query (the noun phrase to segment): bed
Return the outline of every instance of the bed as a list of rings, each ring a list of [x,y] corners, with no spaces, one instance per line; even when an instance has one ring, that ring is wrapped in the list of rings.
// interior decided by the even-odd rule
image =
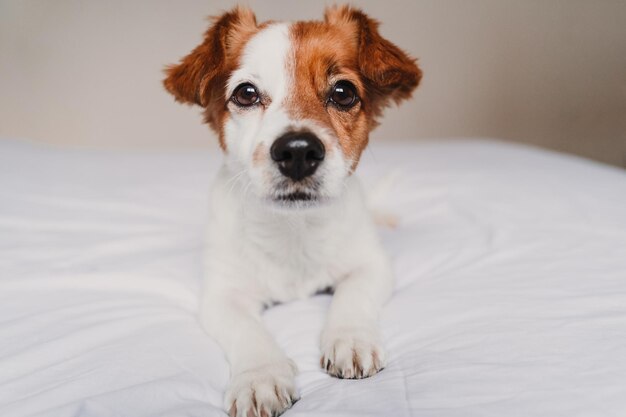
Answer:
[[[368,187],[394,173],[384,204],[400,219],[396,229],[380,228],[382,239],[393,260],[397,279],[395,292],[380,319],[390,363],[378,376],[359,381],[332,379],[319,369],[318,337],[330,299],[327,294],[273,307],[262,318],[281,346],[301,369],[297,381],[302,398],[285,416],[418,416],[422,417],[515,416],[626,416],[626,171],[581,159],[492,140],[451,139],[375,144],[364,153],[359,175]],[[222,353],[196,322],[202,236],[210,180],[220,161],[220,151],[117,152],[62,149],[4,138],[0,143],[0,416],[189,416],[223,416],[222,397],[230,371]]]

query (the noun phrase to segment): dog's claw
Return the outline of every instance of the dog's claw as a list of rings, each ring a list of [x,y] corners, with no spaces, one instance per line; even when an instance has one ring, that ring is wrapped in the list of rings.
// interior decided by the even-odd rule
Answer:
[[[369,377],[379,372],[384,367],[384,353],[375,333],[371,333],[358,328],[354,329],[343,329],[324,335],[322,346],[322,356],[326,362],[325,369],[327,373],[340,379],[360,379]]]

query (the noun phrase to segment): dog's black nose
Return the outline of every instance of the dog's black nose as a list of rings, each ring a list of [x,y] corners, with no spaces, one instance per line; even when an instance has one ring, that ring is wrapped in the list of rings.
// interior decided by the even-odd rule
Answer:
[[[325,148],[321,141],[313,134],[309,132],[288,132],[276,140],[271,147],[270,152],[272,159],[277,163],[281,173],[295,181],[299,181],[307,177],[312,175],[323,160],[325,155]]]

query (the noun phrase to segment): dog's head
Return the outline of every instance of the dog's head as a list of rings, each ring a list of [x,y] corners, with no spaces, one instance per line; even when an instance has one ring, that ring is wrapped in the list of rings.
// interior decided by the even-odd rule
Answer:
[[[309,204],[337,197],[342,191],[344,180],[353,172],[368,141],[369,132],[374,128],[383,108],[392,102],[398,102],[409,97],[420,81],[421,73],[414,60],[393,44],[380,36],[377,23],[359,10],[345,6],[326,9],[324,20],[289,23],[258,23],[250,10],[239,7],[216,18],[206,33],[203,42],[177,64],[166,69],[165,87],[178,101],[203,107],[206,122],[216,131],[227,162],[233,173],[245,176],[254,194],[264,200],[283,205],[305,201]]]

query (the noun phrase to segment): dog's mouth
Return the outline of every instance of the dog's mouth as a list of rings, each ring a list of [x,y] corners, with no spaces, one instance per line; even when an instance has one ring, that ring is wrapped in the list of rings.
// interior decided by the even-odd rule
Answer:
[[[323,199],[320,194],[320,183],[312,178],[298,183],[285,180],[278,184],[271,196],[270,199],[274,204],[282,207],[291,208],[310,207],[318,205]]]
[[[300,209],[313,208],[321,206],[329,199],[322,194],[321,194],[316,190],[306,189],[294,189],[293,188],[286,190],[282,190],[274,193],[267,201],[273,206],[280,209]]]
[[[298,191],[294,192],[277,196],[276,200],[284,202],[309,202],[317,200],[317,196],[306,192]]]
[[[313,208],[319,206],[322,202],[322,198],[315,194],[306,192],[297,191],[289,193],[280,194],[272,198],[271,202],[274,207],[281,209],[300,209]]]

